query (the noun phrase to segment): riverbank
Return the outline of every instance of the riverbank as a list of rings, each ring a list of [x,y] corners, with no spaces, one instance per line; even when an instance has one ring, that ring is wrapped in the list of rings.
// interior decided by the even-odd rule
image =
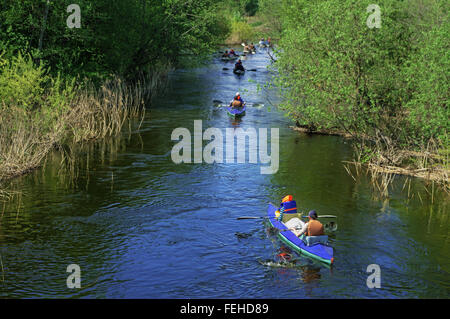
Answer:
[[[245,43],[249,43],[254,42],[256,45],[261,38],[267,39],[269,36],[274,42],[278,39],[277,35],[274,33],[273,29],[263,17],[257,14],[253,16],[242,17],[238,20],[235,20],[230,22],[231,27],[230,34],[225,41],[223,45],[239,45],[244,42]]]
[[[373,156],[363,158],[361,153],[358,150],[358,146],[355,146],[355,160],[351,162],[347,162],[344,164],[357,167],[356,172],[358,172],[360,167],[366,167],[373,177],[377,178],[383,175],[402,175],[420,178],[430,182],[435,182],[448,192],[450,192],[450,179],[449,181],[450,172],[448,158],[438,153],[436,149],[432,150],[420,151],[395,149],[390,149],[389,154],[383,151],[375,141],[369,150],[364,152],[371,152]],[[356,141],[355,140],[362,139],[349,133],[337,130],[329,130],[323,129],[313,130],[306,126],[289,126],[293,130],[305,134],[337,136]],[[406,166],[389,164],[391,158],[395,158],[397,163],[410,163]],[[347,168],[349,174],[352,175],[352,173]]]
[[[49,152],[55,149],[66,149],[65,145],[76,144],[120,134],[126,121],[135,118],[142,118],[145,113],[145,104],[150,101],[163,86],[170,68],[161,69],[148,74],[144,77],[132,83],[127,83],[119,77],[113,77],[105,82],[98,88],[89,82],[80,84],[47,77],[43,68],[36,67],[30,58],[19,56],[7,67],[3,71],[0,78],[0,85],[3,89],[2,103],[0,107],[0,189],[1,183],[11,179],[28,173],[41,166]]]
[[[188,5],[183,1],[174,1],[170,3],[130,2],[118,2],[111,5],[108,1],[100,0],[91,5],[81,4],[71,16],[65,3],[45,1],[37,4],[33,1],[7,2],[0,11],[0,41],[0,182],[28,173],[40,166],[50,151],[68,145],[119,134],[128,119],[141,116],[145,110],[144,105],[158,90],[170,67],[177,68],[196,63],[209,54],[228,34],[229,26],[225,24],[220,6],[205,0],[196,1]]]

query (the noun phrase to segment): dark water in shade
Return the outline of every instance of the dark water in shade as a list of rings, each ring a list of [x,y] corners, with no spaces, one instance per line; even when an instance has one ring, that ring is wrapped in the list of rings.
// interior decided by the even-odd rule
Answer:
[[[0,214],[0,297],[15,298],[45,297],[136,298],[448,298],[450,291],[450,262],[448,198],[436,191],[425,190],[425,182],[415,179],[410,180],[410,199],[404,177],[396,178],[388,200],[380,199],[364,175],[354,181],[344,169],[342,161],[351,159],[352,151],[348,142],[338,137],[300,135],[287,127],[293,124],[269,103],[277,103],[276,93],[267,90],[257,91],[257,86],[265,83],[271,75],[265,68],[269,61],[264,53],[260,53],[243,62],[248,69],[258,69],[239,78],[228,71],[221,71],[226,64],[216,59],[207,66],[193,70],[180,70],[171,75],[170,89],[147,112],[141,130],[122,137],[90,144],[80,149],[78,162],[71,174],[79,177],[73,182],[68,169],[61,169],[58,154],[49,159],[44,168],[13,182],[14,188],[23,192]],[[203,130],[209,127],[280,128],[280,166],[275,175],[260,175],[261,164],[174,164],[169,153],[175,143],[170,135],[176,127],[184,127],[193,132],[194,120],[203,120]],[[320,214],[338,215],[338,230],[329,236],[335,251],[335,264],[331,269],[294,253],[292,262],[284,263],[276,255],[287,250],[262,220],[235,220],[240,216],[265,216],[268,201],[276,203],[286,194],[293,194],[303,212],[315,209]],[[213,106],[212,99],[229,101],[236,91],[241,91],[245,100],[265,105],[248,108],[246,116],[239,122],[232,122],[223,109]],[[66,268],[70,263],[81,266],[81,289],[68,289]],[[381,268],[381,289],[369,289],[366,284],[368,264],[378,264]]]

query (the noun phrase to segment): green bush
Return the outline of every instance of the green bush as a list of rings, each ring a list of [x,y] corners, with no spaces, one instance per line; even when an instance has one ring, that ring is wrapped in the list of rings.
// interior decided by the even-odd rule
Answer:
[[[438,139],[443,145],[448,145],[448,134],[450,123],[449,119],[450,115],[449,107],[450,101],[450,52],[448,47],[450,30],[450,23],[447,19],[427,33],[423,45],[416,53],[412,55],[405,72],[408,84],[408,89],[411,93],[411,98],[406,104],[406,108],[408,112],[408,118],[411,129],[411,134],[424,145],[428,139]]]
[[[10,62],[0,59],[0,108],[3,112],[22,113],[22,119],[25,123],[29,121],[39,123],[44,130],[48,129],[68,111],[69,105],[75,94],[75,79],[69,81],[62,79],[59,74],[53,78],[48,75],[46,70],[42,64],[36,66],[33,62],[30,56],[23,56],[20,52],[17,56],[12,58]]]
[[[15,106],[27,111],[37,107],[42,103],[42,98],[44,90],[44,83],[48,80],[48,76],[45,75],[45,71],[42,64],[36,67],[29,56],[23,56],[20,52],[17,56],[12,58],[11,61],[7,62],[3,60],[0,72],[0,99],[2,107]]]
[[[282,37],[280,41],[277,65],[280,75],[277,83],[288,90],[282,90],[285,98],[284,108],[300,123],[322,128],[333,128],[374,140],[382,139],[398,147],[421,148],[433,137],[446,142],[448,132],[449,72],[450,57],[448,47],[448,13],[443,4],[434,0],[401,2],[390,0],[381,0],[377,2],[381,10],[381,28],[369,28],[366,23],[369,15],[366,10],[371,1],[334,0],[314,1],[305,0],[289,1],[285,0],[278,4],[271,0],[264,0],[262,8],[266,9],[278,5],[283,24]]]
[[[240,42],[243,41],[247,41],[253,38],[255,34],[253,29],[248,23],[239,21],[233,21],[232,24],[232,32],[233,36],[236,40]]]

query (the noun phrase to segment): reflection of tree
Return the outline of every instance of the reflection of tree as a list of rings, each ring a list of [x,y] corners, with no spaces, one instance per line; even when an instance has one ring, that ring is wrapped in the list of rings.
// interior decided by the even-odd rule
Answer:
[[[320,269],[321,268],[315,268],[307,266],[301,268],[301,280],[306,283],[310,283],[318,280],[321,278]]]

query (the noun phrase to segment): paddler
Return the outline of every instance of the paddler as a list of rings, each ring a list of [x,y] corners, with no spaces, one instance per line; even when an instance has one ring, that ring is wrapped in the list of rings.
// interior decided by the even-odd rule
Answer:
[[[245,70],[242,63],[241,59],[239,59],[236,63],[234,67],[234,71],[239,70],[245,71]]]
[[[237,92],[235,96],[231,102],[230,101],[230,106],[234,108],[241,107],[245,105],[245,103],[241,97],[239,92]]]
[[[304,234],[304,235],[309,236],[320,236],[325,235],[324,231],[324,227],[321,222],[317,220],[317,214],[315,210],[311,210],[308,214],[309,221],[305,223],[303,223],[301,230],[294,229],[296,228],[291,229],[297,237],[299,237]]]
[[[237,55],[233,49],[232,48],[229,52],[229,56],[232,57],[238,56]]]

